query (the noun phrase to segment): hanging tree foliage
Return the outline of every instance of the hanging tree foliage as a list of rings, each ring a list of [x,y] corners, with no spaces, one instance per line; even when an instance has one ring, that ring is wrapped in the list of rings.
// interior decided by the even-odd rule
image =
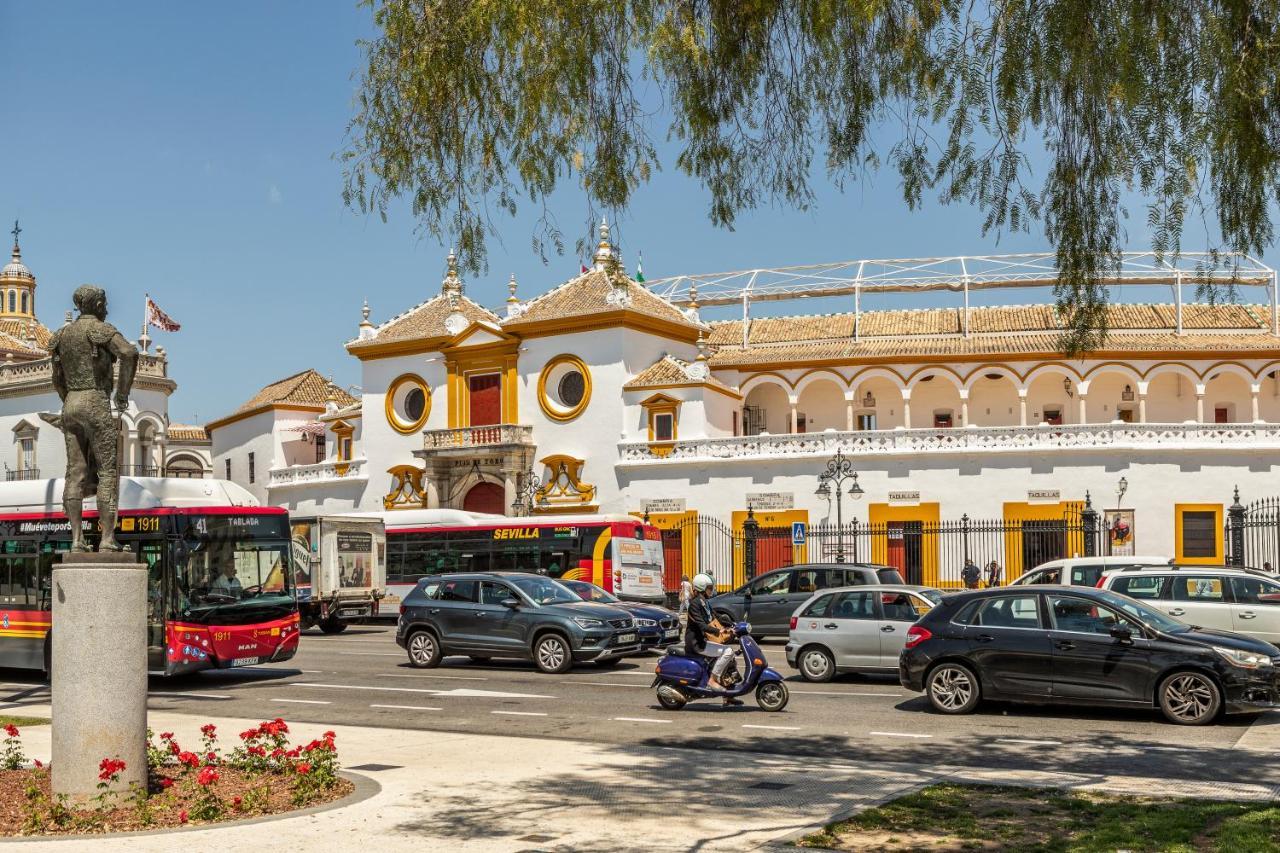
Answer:
[[[1273,241],[1269,203],[1280,196],[1278,0],[622,0],[366,0],[381,35],[365,44],[367,61],[345,152],[346,203],[385,216],[389,202],[404,195],[429,232],[456,240],[465,269],[484,269],[486,237],[496,232],[493,213],[515,214],[518,201],[542,206],[534,247],[564,249],[545,199],[566,181],[576,182],[591,206],[622,210],[660,164],[655,139],[667,135],[680,149],[674,165],[706,188],[711,223],[730,228],[740,212],[768,203],[804,208],[813,202],[814,157],[819,157],[837,187],[883,165],[897,171],[907,204],[916,207],[927,193],[980,210],[982,233],[1041,227],[1056,251],[1061,278],[1056,297],[1069,322],[1062,344],[1071,353],[1096,348],[1106,333],[1106,291],[1098,279],[1118,267],[1124,235],[1121,193],[1131,187],[1142,193],[1156,252],[1176,254],[1186,217],[1200,218],[1212,244],[1256,254]],[[1027,151],[1047,152],[1047,173],[1031,174]],[[652,109],[656,90],[665,108]]]

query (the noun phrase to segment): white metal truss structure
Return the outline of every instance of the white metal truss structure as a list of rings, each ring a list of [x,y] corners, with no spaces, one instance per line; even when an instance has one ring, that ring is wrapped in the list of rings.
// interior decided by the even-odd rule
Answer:
[[[862,293],[950,291],[963,296],[963,333],[967,336],[970,291],[1009,288],[1052,287],[1060,281],[1054,252],[1036,253],[930,258],[861,260],[670,277],[648,281],[647,286],[655,293],[680,306],[701,307],[742,304],[745,344],[751,302],[851,295],[855,317],[860,314]],[[1104,286],[1169,286],[1176,308],[1176,333],[1182,334],[1183,286],[1206,284],[1266,287],[1269,292],[1273,335],[1280,335],[1280,303],[1277,296],[1276,272],[1248,255],[1233,253],[1183,253],[1175,258],[1148,252],[1125,252],[1118,268],[1099,277]]]

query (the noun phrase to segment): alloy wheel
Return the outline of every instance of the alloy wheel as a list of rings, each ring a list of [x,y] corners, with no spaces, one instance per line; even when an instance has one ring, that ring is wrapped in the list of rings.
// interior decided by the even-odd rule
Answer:
[[[949,711],[957,711],[968,705],[974,695],[974,684],[968,672],[955,666],[944,666],[935,674],[930,683],[930,694],[935,703],[943,709]]]
[[[426,667],[433,659],[435,654],[435,643],[433,637],[425,631],[416,634],[410,639],[409,652],[415,663]]]
[[[550,672],[558,671],[564,664],[566,657],[566,650],[562,641],[558,638],[553,636],[545,639],[538,644],[537,657],[540,668]]]
[[[1213,711],[1216,705],[1213,686],[1202,676],[1189,673],[1173,677],[1167,682],[1164,689],[1165,703],[1170,715],[1183,722],[1197,722]]]

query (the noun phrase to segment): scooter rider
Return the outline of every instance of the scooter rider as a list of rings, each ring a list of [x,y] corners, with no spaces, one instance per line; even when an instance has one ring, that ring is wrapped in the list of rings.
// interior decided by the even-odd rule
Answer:
[[[694,595],[689,604],[685,638],[685,649],[687,655],[701,655],[715,658],[707,688],[714,690],[725,690],[719,679],[732,663],[734,652],[732,647],[721,644],[732,635],[715,620],[708,602],[715,591],[715,579],[704,573],[698,573],[693,579]],[[740,700],[725,696],[724,705],[741,705]]]

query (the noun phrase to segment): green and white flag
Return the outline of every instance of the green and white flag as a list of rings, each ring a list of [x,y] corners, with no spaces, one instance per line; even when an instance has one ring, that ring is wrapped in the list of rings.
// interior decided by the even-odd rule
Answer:
[[[639,283],[643,283],[645,279],[642,268],[642,253],[638,253],[637,258],[636,274],[634,280]]]

